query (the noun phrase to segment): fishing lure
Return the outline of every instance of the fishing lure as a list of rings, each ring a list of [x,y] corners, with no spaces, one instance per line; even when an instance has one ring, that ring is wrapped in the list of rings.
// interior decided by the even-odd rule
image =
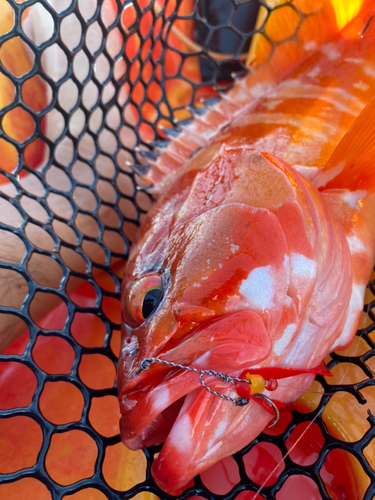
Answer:
[[[147,217],[130,252],[122,289],[122,348],[117,372],[121,413],[121,439],[131,450],[163,442],[162,449],[151,470],[156,482],[167,491],[182,487],[195,475],[252,441],[275,418],[274,403],[289,404],[310,387],[315,373],[326,374],[320,363],[330,351],[348,346],[355,333],[363,307],[363,295],[374,263],[375,245],[372,223],[375,215],[374,120],[375,69],[372,65],[375,31],[373,6],[365,5],[357,17],[333,39],[319,48],[310,37],[311,57],[291,56],[283,66],[277,58],[242,80],[219,105],[184,130],[154,162],[148,178],[159,185],[159,198]],[[238,381],[236,385],[211,373],[203,382],[194,370],[221,373]],[[232,403],[240,396],[249,402],[242,407]],[[220,105],[232,110],[223,118]],[[277,68],[285,79],[277,83]],[[146,360],[160,360],[147,366],[141,364]],[[239,112],[245,98],[250,102]],[[219,123],[226,125],[214,134]],[[189,161],[187,157],[200,146]]]

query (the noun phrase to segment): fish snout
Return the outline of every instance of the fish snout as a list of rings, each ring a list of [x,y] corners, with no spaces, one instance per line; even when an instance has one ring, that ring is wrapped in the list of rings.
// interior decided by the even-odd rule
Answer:
[[[121,333],[121,345],[117,373],[117,380],[120,393],[131,389],[144,380],[151,372],[160,371],[162,367],[152,367],[146,371],[142,371],[142,364],[145,359],[157,356],[163,347],[178,329],[178,324],[170,308],[166,307],[159,311],[150,320],[135,328],[131,327],[122,320]]]

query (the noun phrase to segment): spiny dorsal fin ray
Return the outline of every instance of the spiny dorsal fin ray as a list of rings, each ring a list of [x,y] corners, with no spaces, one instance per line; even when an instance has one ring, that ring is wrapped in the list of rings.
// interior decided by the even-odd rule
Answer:
[[[344,136],[337,146],[328,162],[317,175],[314,181],[314,185],[322,190],[331,189],[348,189],[352,191],[363,190],[371,192],[375,192],[375,97],[364,109],[355,121],[350,129]]]

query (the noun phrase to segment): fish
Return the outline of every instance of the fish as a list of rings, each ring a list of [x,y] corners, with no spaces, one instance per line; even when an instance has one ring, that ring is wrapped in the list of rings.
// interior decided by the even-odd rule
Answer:
[[[217,128],[218,107],[209,110],[207,119],[184,129],[186,141],[177,138],[156,160],[148,178],[159,184],[159,197],[142,224],[129,255],[121,292],[122,338],[117,380],[121,414],[120,429],[122,442],[131,450],[164,443],[151,468],[156,483],[167,492],[184,487],[193,477],[252,441],[273,421],[279,407],[293,402],[310,387],[316,373],[327,374],[322,361],[329,352],[348,347],[356,331],[363,308],[364,292],[375,261],[375,242],[373,224],[375,213],[375,169],[373,163],[375,151],[375,70],[372,59],[375,32],[374,5],[366,1],[353,20],[307,55],[298,54],[281,76],[273,62],[244,78],[224,100],[224,105],[235,110],[222,118],[222,126],[215,134],[199,135],[196,131],[209,130],[209,117]],[[239,94],[251,100],[244,108],[231,98]],[[194,142],[195,152],[191,157],[190,145]]]

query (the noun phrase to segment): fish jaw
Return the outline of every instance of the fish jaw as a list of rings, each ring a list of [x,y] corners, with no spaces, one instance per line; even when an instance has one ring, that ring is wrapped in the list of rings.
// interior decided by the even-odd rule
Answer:
[[[245,444],[252,442],[270,423],[275,417],[255,401],[250,401],[246,406],[240,407],[213,394],[201,387],[187,395],[176,420],[159,454],[152,465],[152,474],[155,481],[166,492],[181,489],[194,477],[222,459],[231,455],[242,449]],[[278,401],[282,400],[286,402],[293,401],[310,387],[316,375],[309,373],[286,378],[275,392],[265,391],[265,395]],[[226,384],[219,380],[207,379],[208,385],[217,392],[231,398],[236,398],[236,393],[233,386]]]
[[[165,418],[169,419],[169,412],[163,413],[179,400],[202,386],[199,379],[199,374],[186,370],[186,371],[157,363],[152,364],[149,369],[138,372],[142,359],[138,358],[127,365],[127,357],[123,354],[125,349],[130,349],[131,344],[125,342],[119,362],[119,397],[122,416],[120,425],[123,442],[131,449],[137,449],[160,441],[153,442],[153,434],[161,425]],[[214,370],[228,375],[235,374],[247,367],[257,364],[268,357],[272,348],[271,340],[260,315],[249,309],[229,314],[218,319],[204,324],[197,328],[178,346],[158,354],[158,359],[202,370]],[[230,384],[232,391],[234,386]]]
[[[161,450],[152,467],[152,474],[155,481],[164,491],[176,490],[183,487],[195,476],[215,463],[243,448],[244,444],[250,442],[258,436],[273,418],[268,412],[255,402],[251,401],[246,407],[238,407],[231,403],[208,392],[205,388],[200,388],[188,395],[172,428]],[[215,390],[233,398],[235,390],[220,382],[209,384]]]

